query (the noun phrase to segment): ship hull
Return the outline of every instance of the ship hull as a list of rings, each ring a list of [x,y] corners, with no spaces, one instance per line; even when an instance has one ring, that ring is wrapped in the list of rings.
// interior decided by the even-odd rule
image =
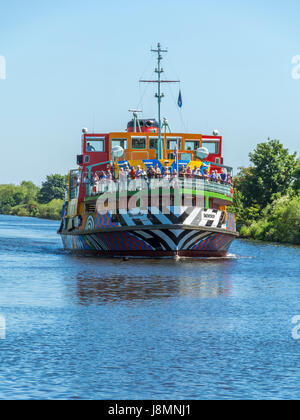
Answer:
[[[100,256],[115,257],[169,258],[183,257],[194,258],[205,257],[209,258],[214,257],[225,257],[228,253],[230,247],[237,234],[219,229],[210,230],[210,229],[187,227],[161,227],[153,229],[142,228],[133,230],[116,229],[105,231],[95,231],[88,233],[73,232],[72,234],[61,234],[63,244],[65,249],[79,253],[92,254]]]

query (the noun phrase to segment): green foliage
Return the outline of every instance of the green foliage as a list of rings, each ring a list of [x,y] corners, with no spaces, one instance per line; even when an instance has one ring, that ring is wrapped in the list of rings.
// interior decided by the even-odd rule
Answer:
[[[62,200],[64,199],[65,191],[67,184],[67,177],[57,174],[53,175],[47,176],[47,180],[42,184],[42,187],[38,193],[37,198],[38,198],[38,202],[42,204],[46,204],[50,202],[50,201],[54,199],[58,199]]]
[[[254,152],[249,155],[253,166],[246,168],[241,168],[234,181],[236,191],[236,195],[231,210],[236,214],[238,228],[242,237],[251,238],[259,240],[291,243],[300,244],[300,169],[297,165],[296,154],[290,155],[288,150],[283,147],[278,140],[270,140],[266,143],[262,143],[258,145]]]
[[[50,201],[50,203],[42,205],[40,205],[38,210],[37,217],[47,219],[59,220],[61,218],[61,214],[63,205],[63,200],[57,199],[53,199],[55,200]]]
[[[45,204],[39,203],[38,198],[40,195],[40,190],[36,185],[29,181],[23,181],[19,186],[11,185],[0,185],[0,214],[6,214],[24,217],[36,217],[59,220],[61,216],[61,211],[63,204],[63,200],[54,196],[58,194],[55,185],[52,190],[54,195],[53,198],[49,196],[50,200]],[[52,181],[56,181],[59,185],[59,180],[63,179],[64,184],[67,177],[60,176],[55,176],[55,180],[51,177],[47,177],[47,181],[53,184]],[[51,190],[49,187],[48,193],[49,195]]]
[[[227,209],[236,215],[237,223],[237,229],[240,230],[245,226],[250,226],[250,224],[260,216],[261,210],[259,205],[253,202],[252,205],[246,205],[246,200],[242,193],[236,188],[232,206]]]
[[[300,167],[296,167],[298,168],[293,172],[293,188],[297,191],[299,191],[300,189]]]
[[[272,196],[277,193],[286,194],[288,189],[292,186],[293,174],[297,166],[296,153],[290,156],[288,149],[285,149],[281,143],[277,140],[270,140],[269,138],[268,142],[259,144],[253,152],[249,154],[250,160],[254,165],[249,168],[245,168],[241,170],[236,180],[236,187],[240,190],[244,197],[247,205],[257,204],[263,208],[272,201]]]
[[[260,240],[287,243],[300,244],[300,194],[292,198],[285,196],[272,203],[272,205],[267,206],[264,210],[261,218],[253,222],[248,226],[244,225],[241,230],[241,235],[245,237],[249,237]]]

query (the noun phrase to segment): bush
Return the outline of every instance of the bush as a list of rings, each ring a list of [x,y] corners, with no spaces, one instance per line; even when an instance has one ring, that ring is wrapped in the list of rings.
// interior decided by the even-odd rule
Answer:
[[[23,181],[19,186],[11,185],[0,185],[0,214],[14,215],[24,217],[39,217],[49,219],[59,220],[61,216],[61,212],[63,205],[63,200],[57,197],[62,195],[60,187],[65,181],[66,177],[58,175],[53,177],[47,177],[47,181],[53,186],[52,181],[57,181],[57,188],[53,187],[53,194],[51,197],[51,188],[45,189],[45,182],[41,190],[30,181]],[[48,203],[39,203],[38,198],[42,195]]]
[[[61,214],[63,205],[63,200],[55,199],[50,202],[51,203],[45,204],[40,204],[38,208],[37,217],[41,218],[54,220],[58,220],[61,218]]]

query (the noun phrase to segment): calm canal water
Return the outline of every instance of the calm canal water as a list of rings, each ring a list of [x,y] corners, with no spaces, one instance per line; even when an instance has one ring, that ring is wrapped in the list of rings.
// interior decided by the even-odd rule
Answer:
[[[300,341],[293,339],[291,317],[300,314],[300,248],[248,242],[239,240],[232,245],[230,258],[219,260],[175,261],[133,260],[129,262],[72,256],[62,250],[60,240],[56,233],[58,222],[0,216],[0,313],[6,320],[6,340],[0,340],[0,399],[7,399],[72,399],[279,399],[300,398]]]

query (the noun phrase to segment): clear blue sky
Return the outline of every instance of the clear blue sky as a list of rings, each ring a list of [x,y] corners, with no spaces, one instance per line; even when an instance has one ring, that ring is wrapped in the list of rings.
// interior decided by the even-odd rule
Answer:
[[[82,127],[101,132],[124,130],[130,117],[127,109],[138,105],[144,89],[139,87],[138,78],[151,76],[155,65],[155,58],[149,50],[159,42],[170,50],[164,62],[165,77],[180,78],[184,105],[181,117],[176,105],[178,87],[166,87],[163,114],[168,117],[173,131],[184,131],[210,133],[217,128],[224,137],[224,154],[226,163],[236,167],[249,164],[248,155],[255,145],[269,137],[280,139],[291,151],[300,153],[300,80],[294,80],[291,76],[293,56],[300,54],[300,4],[298,0],[233,1],[171,0],[118,0],[104,1],[100,0],[72,1],[11,0],[0,5],[0,54],[7,59],[7,80],[0,80],[0,138],[1,150],[0,183],[17,183],[25,179],[40,183],[47,174],[64,173],[76,166],[75,157],[80,151],[80,136]],[[155,87],[148,87],[141,103],[145,117],[156,116],[156,105],[153,96]]]

